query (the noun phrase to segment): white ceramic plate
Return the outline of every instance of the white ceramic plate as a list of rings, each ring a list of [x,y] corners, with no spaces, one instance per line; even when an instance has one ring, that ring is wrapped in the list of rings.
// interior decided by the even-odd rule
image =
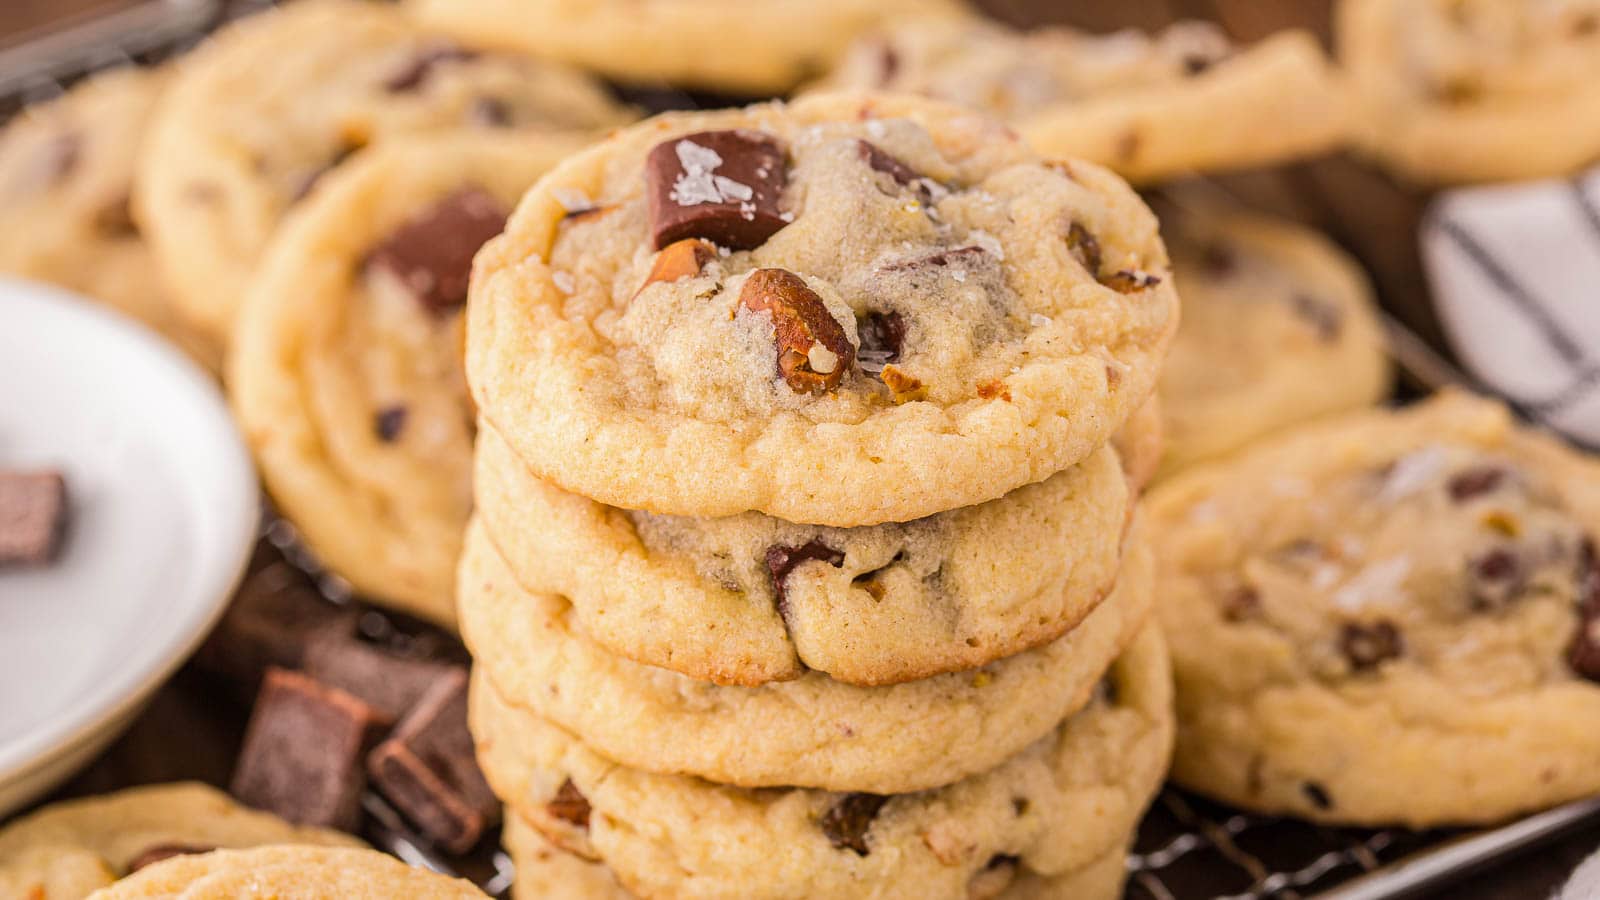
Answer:
[[[65,472],[72,514],[61,557],[46,568],[0,569],[0,816],[47,790],[115,737],[159,684],[189,655],[219,617],[249,557],[259,520],[259,495],[253,465],[218,390],[201,370],[149,330],[65,292],[18,280],[0,279],[0,468],[59,468]]]

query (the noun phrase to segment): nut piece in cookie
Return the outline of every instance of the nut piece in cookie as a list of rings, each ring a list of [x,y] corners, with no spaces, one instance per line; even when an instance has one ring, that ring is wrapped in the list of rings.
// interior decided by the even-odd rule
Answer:
[[[0,472],[0,567],[11,565],[36,565],[50,562],[58,553],[67,518],[67,498],[65,481],[61,473],[53,471],[34,472]]]
[[[739,305],[753,312],[767,312],[772,320],[778,352],[778,372],[796,393],[822,393],[837,388],[844,374],[855,362],[855,350],[841,326],[832,316],[821,297],[809,288],[803,278],[787,270],[767,268],[753,271],[740,292]]]
[[[666,141],[653,148],[647,157],[645,174],[649,221],[657,250],[685,238],[700,237],[734,250],[753,249],[790,223],[779,207],[788,176],[785,151],[778,141],[766,134],[743,129],[694,133]]]
[[[360,797],[365,785],[361,756],[374,729],[386,723],[381,714],[354,696],[295,672],[272,668],[267,673],[248,726],[240,759],[232,782],[231,793],[246,804],[271,812],[295,824],[331,827],[353,832],[360,822]]]
[[[717,257],[716,248],[707,241],[696,238],[686,238],[672,243],[661,249],[645,281],[639,290],[658,282],[671,282],[700,274],[706,264]]]
[[[508,213],[495,197],[480,189],[467,188],[447,196],[425,212],[405,223],[370,253],[367,262],[368,272],[391,277],[428,310],[441,315],[451,312],[465,302],[473,257],[481,246],[503,229]]]

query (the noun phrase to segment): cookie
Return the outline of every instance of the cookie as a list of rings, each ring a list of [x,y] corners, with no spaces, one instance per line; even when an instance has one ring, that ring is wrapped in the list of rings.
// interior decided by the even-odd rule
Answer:
[[[963,0],[768,0],[757,5],[730,0],[588,0],[578,4],[563,0],[409,0],[409,9],[423,22],[457,33],[470,41],[518,47],[593,70],[619,81],[650,85],[661,83],[751,97],[783,93],[825,69],[855,35],[900,17],[962,16],[968,13]]]
[[[793,785],[851,791],[902,792],[937,786],[992,767],[1046,733],[1089,698],[1103,671],[1143,625],[1150,605],[1150,551],[1135,537],[1117,590],[1076,628],[1052,643],[979,668],[886,687],[866,688],[836,682],[817,672],[755,688],[715,685],[613,656],[591,640],[566,601],[557,595],[522,591],[481,529],[472,531],[462,565],[462,629],[481,670],[511,702],[576,733],[599,752],[626,765],[648,771],[688,774],[751,787]]]
[[[792,104],[656,117],[569,158],[528,193],[504,234],[480,254],[469,307],[468,376],[481,412],[539,477],[610,506],[707,519],[753,510],[793,522],[847,527],[908,520],[994,498],[1080,462],[1108,439],[1147,398],[1177,319],[1177,301],[1153,215],[1119,178],[1090,163],[1047,164],[993,120],[941,104],[907,97],[817,96]]]
[[[464,133],[452,136],[396,139],[362,152],[328,175],[315,194],[289,214],[265,255],[244,306],[230,358],[229,394],[274,500],[321,560],[364,595],[443,624],[454,623],[453,571],[470,508],[473,413],[461,371],[466,284],[475,250],[498,231],[525,188],[580,143],[579,139],[506,133]]]
[[[1600,3],[1590,0],[1561,3],[1527,3],[1516,0],[1345,0],[1338,8],[1336,24],[1340,60],[1350,83],[1356,117],[1355,140],[1366,152],[1405,177],[1425,184],[1526,179],[1567,175],[1600,158]]]
[[[1372,406],[1388,394],[1390,372],[1381,327],[1369,284],[1359,266],[1323,236],[1290,222],[1238,211],[1225,211],[1205,206],[1158,204],[1176,279],[1184,299],[1183,319],[1158,383],[1167,446],[1160,470],[1161,477],[1198,462],[1224,456],[1271,432],[1321,416]]]
[[[480,516],[524,586],[569,597],[575,618],[606,649],[631,659],[718,683],[751,685],[799,677],[809,669],[850,684],[893,684],[976,667],[1054,640],[1089,614],[1116,581],[1124,524],[1132,512],[1132,499],[1114,450],[1102,449],[1077,466],[993,501],[916,520],[845,529],[796,525],[755,512],[710,520],[648,514],[610,507],[554,487],[533,476],[492,427],[482,429],[477,459]]]
[[[160,862],[93,894],[93,900],[341,900],[358,897],[411,898],[418,900],[483,900],[488,896],[463,879],[453,879],[422,868],[409,866],[393,857],[372,850],[275,846],[243,850],[222,850],[196,855],[177,856]]]
[[[505,704],[481,675],[474,686],[474,730],[485,769],[518,814],[562,848],[608,865],[622,884],[641,897],[792,897],[797,896],[968,897],[970,887],[992,897],[1019,875],[1055,876],[1076,872],[1122,849],[1166,771],[1172,730],[1166,650],[1156,628],[1148,626],[1112,669],[1096,701],[996,768],[936,790],[891,796],[795,789],[751,791],[683,777],[650,774],[609,761],[554,725]]]
[[[242,807],[223,793],[202,784],[190,782],[136,787],[112,794],[58,803],[22,817],[0,830],[0,896],[60,900],[78,900],[151,863],[175,854],[202,853],[220,847],[239,848],[270,844],[297,844],[359,847],[362,842],[340,832],[294,826],[274,816]]]
[[[250,16],[223,29],[177,64],[178,72],[157,110],[139,165],[134,207],[182,311],[214,338],[226,338],[252,272],[282,216],[309,193],[322,174],[356,149],[396,136],[478,129],[593,129],[617,125],[628,117],[599,85],[582,74],[521,54],[474,50],[422,29],[388,5],[348,0],[313,0]]]
[[[219,348],[184,325],[163,285],[153,257],[128,207],[137,150],[158,95],[168,79],[167,71],[130,67],[91,77],[55,100],[26,108],[0,132],[0,273],[53,283],[100,302],[151,327],[214,371],[220,360]]]
[[[622,887],[608,868],[556,847],[518,816],[508,818],[503,841],[517,871],[512,890],[512,900],[630,900],[635,896]],[[1031,900],[1035,898],[1071,898],[1075,900],[1114,900],[1121,897],[1125,873],[1126,849],[1118,847],[1078,871],[1048,878],[1002,865],[990,870],[969,887],[967,897],[979,900]]]
[[[1225,462],[1193,469],[1158,487],[1148,502],[1159,554],[1158,608],[1173,644],[1180,733],[1174,776],[1182,784],[1240,807],[1331,823],[1420,827],[1491,822],[1600,791],[1600,570],[1593,543],[1600,526],[1600,463],[1513,422],[1503,406],[1467,395],[1448,393],[1409,409],[1367,412],[1308,426],[1259,445]]]
[[[988,20],[904,21],[859,40],[817,88],[907,92],[965,105],[1005,118],[1044,154],[1087,159],[1110,167],[1131,180],[1151,183],[1180,173],[1269,165],[1328,151],[1346,137],[1344,101],[1322,51],[1310,33],[1287,30],[1251,46],[1235,46],[1215,24],[1185,20],[1151,36],[1131,29],[1101,36],[1057,26],[1022,32]]]

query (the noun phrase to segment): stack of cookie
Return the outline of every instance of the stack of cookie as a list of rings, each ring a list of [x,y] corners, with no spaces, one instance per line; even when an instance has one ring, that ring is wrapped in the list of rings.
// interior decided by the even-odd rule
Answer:
[[[468,314],[468,376],[481,418],[476,454],[476,522],[469,528],[457,592],[462,631],[476,658],[471,715],[481,763],[508,812],[527,897],[561,882],[622,896],[1115,896],[1131,831],[1163,775],[1173,737],[1166,651],[1149,618],[1152,562],[1132,513],[1138,482],[1160,451],[1146,405],[1177,321],[1177,301],[1154,217],[1122,180],[1093,164],[1042,161],[995,120],[928,100],[822,94],[793,104],[653,118],[567,159],[539,182],[476,262]]]

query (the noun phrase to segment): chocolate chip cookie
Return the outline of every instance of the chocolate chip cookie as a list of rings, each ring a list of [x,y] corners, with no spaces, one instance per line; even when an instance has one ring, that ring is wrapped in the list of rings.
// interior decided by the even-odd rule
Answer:
[[[18,819],[0,831],[0,897],[79,900],[155,862],[175,855],[205,853],[217,848],[241,848],[269,844],[297,844],[360,847],[362,842],[340,832],[294,826],[272,815],[244,808],[220,792],[202,784],[190,782],[131,788],[118,793],[58,803]]]
[[[245,850],[221,850],[195,855],[182,855],[162,861],[93,894],[94,900],[277,900],[281,898],[333,898],[378,897],[423,900],[487,900],[487,896],[466,880],[450,878],[422,868],[410,866],[391,856],[371,850],[288,846],[271,846]]]
[[[1566,175],[1600,158],[1600,1],[1530,3],[1517,0],[1347,0],[1338,7],[1337,28],[1340,60],[1347,72],[1355,100],[1357,141],[1366,151],[1404,176],[1428,183],[1526,179]]]
[[[686,86],[750,97],[783,93],[823,70],[858,33],[901,17],[965,16],[964,0],[765,0],[757,4],[728,0],[409,0],[409,9],[422,21],[459,34],[470,41],[519,47],[595,71],[622,82]]]
[[[512,206],[537,177],[579,145],[578,139],[524,134],[465,133],[453,136],[397,139],[364,151],[329,175],[318,191],[290,214],[266,253],[243,309],[230,363],[230,395],[273,498],[323,562],[366,595],[444,624],[454,622],[453,585],[461,533],[471,508],[471,455],[475,421],[462,373],[463,307],[473,254],[501,229]]]
[[[471,531],[462,565],[462,631],[482,670],[508,701],[581,735],[590,746],[621,763],[653,772],[683,773],[746,786],[799,786],[900,793],[945,784],[995,765],[1041,736],[1088,700],[1103,671],[1142,627],[1151,604],[1149,550],[1135,534],[1117,590],[1078,626],[1050,644],[974,669],[886,687],[869,688],[843,684],[817,672],[755,688],[716,685],[616,657],[594,643],[566,600],[554,594],[523,591],[481,528]]]
[[[1314,418],[1376,404],[1388,393],[1389,368],[1371,289],[1359,266],[1323,236],[1286,221],[1184,201],[1156,204],[1184,301],[1183,320],[1159,382],[1167,445],[1160,475],[1231,453],[1266,434]]]
[[[847,527],[913,519],[996,498],[1087,459],[1146,401],[1177,320],[1177,301],[1154,217],[1123,181],[1092,163],[1047,163],[991,118],[916,97],[832,96],[738,110],[662,116],[619,133],[564,162],[528,194],[503,236],[484,248],[469,305],[468,376],[482,413],[538,477],[608,505],[666,515],[716,517],[754,510],[792,522]]]
[[[1594,539],[1600,528],[1600,463],[1513,422],[1504,407],[1451,392],[1406,410],[1368,412],[1305,427],[1254,447],[1225,463],[1194,469],[1159,487],[1148,502],[1159,547],[1157,605],[1173,643],[1180,727],[1174,775],[1180,783],[1241,807],[1335,823],[1423,827],[1491,822],[1600,791],[1600,569]]]
[[[1288,30],[1248,47],[1235,46],[1213,23],[1185,20],[1153,36],[1130,30],[1099,36],[1057,26],[1023,33],[991,21],[906,21],[859,40],[819,87],[909,92],[971,106],[1005,118],[1044,154],[1092,159],[1135,181],[1149,182],[1185,172],[1267,165],[1327,151],[1344,138],[1347,123],[1342,99],[1324,55],[1311,34]]]
[[[1112,856],[1118,859],[1165,770],[1172,736],[1168,658],[1157,628],[1148,627],[1112,668],[1092,704],[994,769],[928,792],[889,795],[792,789],[750,791],[684,777],[650,774],[611,762],[563,730],[505,703],[481,675],[474,686],[474,730],[485,769],[517,814],[563,849],[606,864],[626,888],[641,897],[735,897],[852,896],[961,898],[1000,895],[1012,882],[1080,873]]]
[[[0,131],[0,272],[56,284],[101,302],[152,327],[212,370],[220,361],[220,348],[185,325],[163,286],[152,255],[130,213],[129,200],[136,155],[157,97],[168,79],[167,71],[129,67],[86,79],[58,99],[28,107]]]
[[[148,233],[162,269],[185,313],[217,339],[226,338],[254,267],[283,215],[311,192],[321,175],[355,150],[396,136],[478,129],[592,129],[617,125],[628,117],[596,82],[581,74],[524,54],[478,50],[422,29],[388,5],[347,0],[314,0],[272,9],[229,25],[185,58],[158,110],[141,158],[135,195],[136,214]]]
[[[976,667],[1054,640],[1089,615],[1117,579],[1124,526],[1132,512],[1132,497],[1114,450],[1102,449],[1075,467],[992,501],[907,522],[845,528],[797,525],[754,512],[711,520],[614,509],[536,479],[491,426],[480,433],[477,463],[480,517],[525,587],[568,597],[573,615],[596,642],[629,659],[724,684],[754,685],[799,677],[810,669],[851,684],[892,684]]]

